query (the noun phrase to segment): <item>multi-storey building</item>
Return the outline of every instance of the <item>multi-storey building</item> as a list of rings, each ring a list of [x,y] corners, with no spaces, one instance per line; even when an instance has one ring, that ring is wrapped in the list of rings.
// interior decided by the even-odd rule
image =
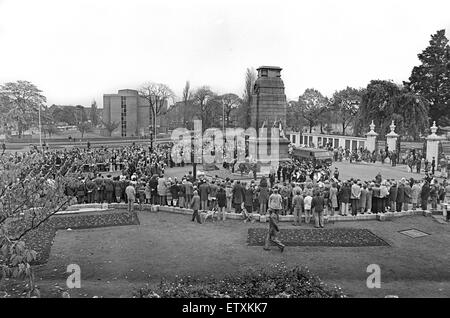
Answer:
[[[150,136],[150,127],[154,132],[152,114],[148,100],[140,96],[137,90],[129,89],[122,89],[124,90],[119,90],[117,94],[103,94],[103,121],[106,123],[119,123],[119,127],[113,132],[113,136],[129,137],[146,136]],[[161,120],[158,115],[156,123],[157,133],[161,132]],[[167,108],[167,104],[162,111],[163,113]]]

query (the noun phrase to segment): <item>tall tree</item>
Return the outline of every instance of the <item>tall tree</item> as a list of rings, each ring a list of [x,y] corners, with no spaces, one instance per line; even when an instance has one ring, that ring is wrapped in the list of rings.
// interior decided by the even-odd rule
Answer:
[[[253,101],[252,100],[253,90],[255,82],[257,78],[257,74],[254,68],[247,68],[245,76],[245,83],[243,96],[241,105],[239,113],[242,121],[240,126],[247,129],[250,125],[250,108]]]
[[[42,108],[46,101],[45,96],[41,95],[42,91],[38,89],[35,85],[27,81],[18,81],[16,82],[10,82],[0,86],[0,99],[3,100],[4,106],[4,116],[10,121],[16,124],[19,136],[19,139],[23,134],[23,132],[31,126],[33,122],[37,123],[39,108]]]
[[[76,123],[76,114],[75,116],[76,108],[73,106],[61,106],[53,105],[49,108],[52,110],[52,115],[56,123],[63,122],[61,123],[65,123],[68,125],[75,125]]]
[[[361,102],[362,90],[357,89],[349,87],[345,89],[341,90],[334,93],[331,101],[331,111],[338,119],[342,126],[342,132],[344,136],[346,133],[346,129],[349,125],[353,123],[357,115],[359,107]]]
[[[92,130],[92,125],[88,120],[88,116],[84,107],[78,104],[75,108],[75,119],[76,123],[75,124],[77,128],[81,134],[81,138],[84,138],[84,134]]]
[[[108,136],[111,137],[114,130],[116,130],[119,126],[119,122],[106,122],[102,121],[102,123],[104,127],[108,133]]]
[[[232,93],[222,95],[218,96],[221,105],[222,105],[225,118],[224,117],[225,122],[225,126],[229,128],[230,124],[231,113],[239,108],[242,103],[242,99],[237,95]]]
[[[97,104],[95,100],[93,100],[91,104],[90,115],[90,119],[93,126],[96,127],[99,123],[99,117]]]
[[[144,84],[139,90],[139,95],[143,98],[147,100],[150,106],[150,122],[153,127],[156,136],[156,120],[159,115],[166,110],[164,106],[168,106],[169,100],[173,100],[175,97],[174,93],[167,85],[159,83],[149,82]]]
[[[380,80],[372,80],[362,94],[361,101],[357,116],[355,130],[355,134],[360,135],[364,134],[368,128],[372,120],[374,121],[377,131],[380,135],[381,138],[384,138],[385,134],[389,132],[389,127],[393,119],[392,117],[394,113],[396,97],[400,94],[400,87],[396,84],[390,81]]]
[[[298,101],[302,116],[307,122],[309,126],[309,132],[312,132],[312,128],[320,123],[322,131],[323,122],[321,117],[328,109],[328,99],[321,94],[317,89],[309,88],[299,97],[299,101]]]
[[[398,96],[396,96],[394,105],[394,114],[397,126],[396,131],[406,138],[413,140],[419,140],[420,135],[427,131],[428,127],[428,117],[429,105],[426,99],[402,87]]]
[[[44,106],[41,110],[41,119],[42,131],[44,134],[44,138],[47,134],[50,137],[55,134],[58,133],[58,129],[56,125],[56,124],[51,107]]]
[[[425,131],[428,125],[428,103],[426,99],[415,93],[390,81],[375,80],[370,82],[362,94],[361,103],[358,113],[355,127],[357,134],[363,135],[367,130],[372,120],[373,120],[376,126],[376,130],[382,139],[390,131],[389,127],[393,119],[396,123],[396,132],[408,138],[417,140]]]
[[[206,129],[210,127],[210,123],[212,119],[211,112],[214,105],[216,105],[214,101],[215,101],[216,95],[208,86],[202,86],[195,91],[192,97],[194,102],[198,108],[199,113],[200,112],[199,116],[202,121],[203,129]]]
[[[306,123],[304,118],[302,115],[302,110],[298,101],[289,101],[287,105],[287,112],[286,125],[295,131],[301,131],[301,129]]]
[[[439,30],[436,34],[432,35],[428,46],[423,52],[418,55],[421,65],[414,67],[408,82],[405,83],[410,90],[423,97],[429,102],[430,108],[430,121],[436,121],[437,125],[446,126],[450,125],[450,49],[449,42],[445,34],[445,30]]]

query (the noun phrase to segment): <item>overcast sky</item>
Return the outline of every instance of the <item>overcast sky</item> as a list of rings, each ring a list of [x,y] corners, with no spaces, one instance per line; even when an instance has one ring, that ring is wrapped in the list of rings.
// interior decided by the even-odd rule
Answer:
[[[113,93],[122,88],[138,88],[145,80],[166,83],[180,96],[186,79],[190,81],[193,88],[206,84],[219,93],[233,92],[242,95],[246,67],[265,65],[275,65],[283,68],[282,74],[288,99],[296,99],[306,88],[313,87],[328,95],[347,86],[365,87],[371,79],[391,79],[397,82],[407,80],[414,65],[418,64],[417,54],[427,46],[431,35],[439,29],[445,28],[450,39],[450,0],[411,1],[387,0],[366,1],[340,0],[289,1],[277,0],[225,0],[217,1],[195,0],[184,1],[96,0],[0,0],[0,83],[19,80],[31,81],[44,91],[49,104],[80,104],[88,106],[93,98],[102,108],[102,94]]]

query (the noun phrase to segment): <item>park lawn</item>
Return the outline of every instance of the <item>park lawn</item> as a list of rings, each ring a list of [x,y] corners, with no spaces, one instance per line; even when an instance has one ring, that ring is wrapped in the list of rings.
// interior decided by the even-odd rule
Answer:
[[[78,264],[81,269],[82,289],[69,291],[72,297],[131,297],[134,291],[148,283],[157,284],[162,278],[169,279],[185,275],[198,277],[213,276],[218,277],[266,265],[283,263],[289,266],[305,266],[329,285],[339,285],[349,297],[383,297],[387,295],[397,295],[401,297],[450,297],[450,261],[446,247],[450,241],[449,227],[422,216],[399,218],[389,222],[369,221],[330,224],[326,227],[343,227],[366,228],[388,242],[391,246],[350,248],[338,247],[287,247],[283,254],[276,249],[268,252],[259,247],[247,246],[247,233],[249,227],[264,227],[268,225],[257,223],[252,224],[229,220],[224,223],[208,223],[201,225],[191,222],[189,216],[164,213],[143,212],[139,213],[140,225],[68,231],[62,230],[57,232],[48,262],[36,269],[43,295],[54,295],[58,288],[64,289],[67,276],[66,269],[69,264]],[[367,266],[371,264],[378,264],[381,269],[381,289],[367,289]],[[414,240],[397,232],[411,228],[419,229],[431,235]],[[281,223],[282,228],[293,227],[286,223]]]

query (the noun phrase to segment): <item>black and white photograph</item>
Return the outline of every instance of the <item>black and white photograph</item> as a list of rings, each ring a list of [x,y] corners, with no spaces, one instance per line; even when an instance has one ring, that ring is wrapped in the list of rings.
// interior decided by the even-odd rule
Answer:
[[[329,299],[335,304],[353,299],[418,298],[450,298],[450,2],[446,0],[413,1],[399,0],[240,0],[0,0],[0,299],[53,298],[147,299],[150,305],[159,302],[167,313],[212,315],[242,313],[275,313],[281,305],[299,309],[310,299]]]

